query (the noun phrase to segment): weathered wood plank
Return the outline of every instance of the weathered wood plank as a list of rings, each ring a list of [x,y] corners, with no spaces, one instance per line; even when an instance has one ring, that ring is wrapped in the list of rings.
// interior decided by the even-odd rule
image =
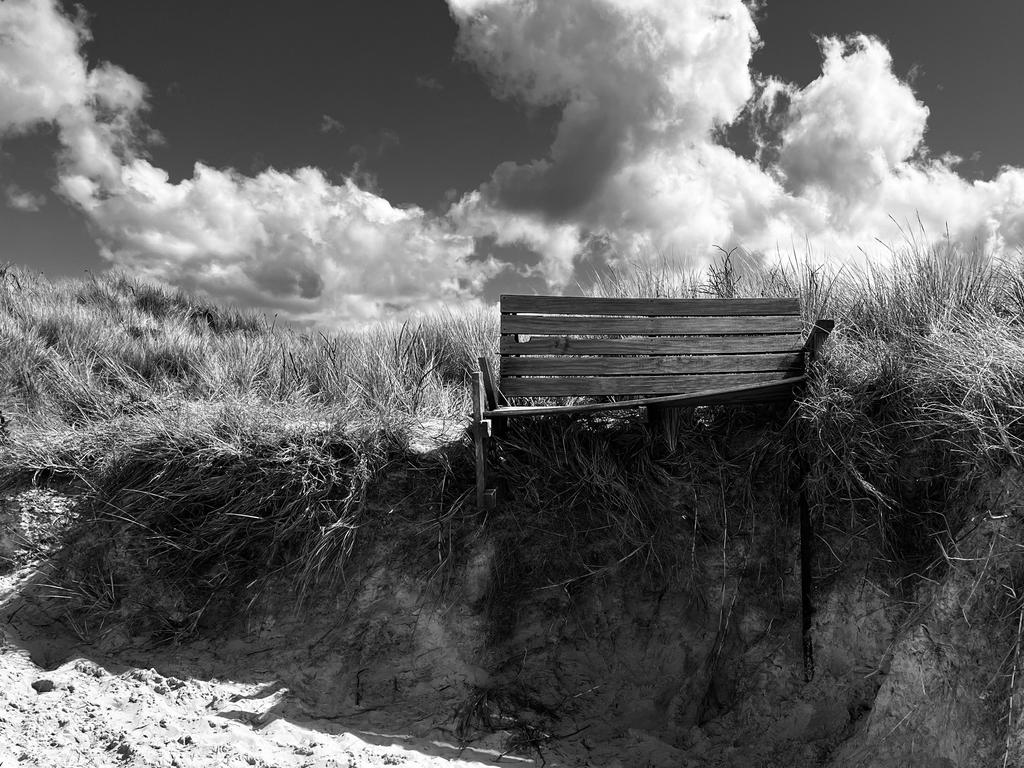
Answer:
[[[523,376],[638,375],[727,373],[763,371],[783,371],[802,370],[803,354],[797,351],[775,354],[632,357],[539,357],[535,356],[502,358],[500,371],[504,388],[505,377]]]
[[[478,508],[482,510],[487,509],[494,497],[488,494],[488,482],[487,457],[491,423],[484,415],[486,400],[481,374],[477,371],[473,373],[472,391],[473,421],[472,427],[476,465],[476,488]]]
[[[604,298],[561,296],[502,295],[500,305],[501,313],[524,313],[566,315],[672,316],[677,317],[695,316],[784,315],[800,315],[799,300],[795,298],[692,299],[646,298]]]
[[[818,319],[812,328],[803,347],[805,354],[806,368],[811,369],[815,362],[821,346],[834,328],[834,321],[829,319]]]
[[[624,318],[512,315],[502,314],[500,330],[502,334],[524,334],[569,336],[632,335],[648,336],[673,335],[759,334],[798,333],[802,323],[798,316],[684,317]]]
[[[508,396],[574,396],[683,394],[708,389],[738,387],[792,377],[792,372],[771,372],[677,376],[673,375],[647,376],[543,377],[502,379],[502,390]]]
[[[780,352],[801,349],[803,338],[798,333],[755,336],[675,337],[630,337],[615,339],[578,338],[566,336],[537,336],[521,341],[510,335],[502,336],[500,342],[501,355],[658,355],[725,354],[763,352]]]
[[[533,406],[512,406],[485,413],[486,416],[523,416],[569,414],[607,411],[655,405],[673,407],[686,407],[698,405],[735,404],[786,401],[792,398],[794,388],[803,384],[807,378],[802,375],[777,381],[734,388],[704,390],[680,395],[656,396],[601,403],[591,403],[575,405]]]
[[[486,399],[487,409],[494,409],[498,407],[498,395],[496,390],[495,383],[490,364],[487,358],[482,356],[478,358],[478,365],[481,378]]]

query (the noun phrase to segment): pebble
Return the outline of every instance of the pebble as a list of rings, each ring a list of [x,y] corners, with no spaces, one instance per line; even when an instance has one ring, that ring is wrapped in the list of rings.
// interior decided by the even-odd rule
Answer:
[[[45,693],[53,691],[55,686],[53,681],[49,679],[40,679],[31,683],[31,687],[39,694]]]

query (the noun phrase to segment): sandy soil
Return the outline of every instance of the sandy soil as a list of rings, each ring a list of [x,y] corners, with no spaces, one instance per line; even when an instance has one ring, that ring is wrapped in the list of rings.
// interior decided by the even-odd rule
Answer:
[[[503,641],[486,641],[487,623],[475,605],[487,587],[493,553],[485,541],[468,560],[455,598],[442,605],[425,598],[420,582],[397,577],[392,558],[369,564],[343,594],[326,595],[295,613],[284,590],[218,634],[171,646],[129,634],[114,615],[105,626],[80,626],[45,573],[50,536],[61,527],[69,505],[60,495],[33,489],[7,501],[5,555],[14,569],[0,580],[0,707],[0,768],[10,765],[228,766],[527,765],[671,768],[702,765],[814,765],[848,728],[847,707],[831,703],[827,684],[804,688],[794,610],[781,619],[733,575],[704,585],[717,599],[706,602],[683,584],[658,593],[645,593],[627,579],[569,598],[560,593],[542,595],[525,606]],[[796,605],[789,573],[783,603]]]
[[[85,632],[59,613],[59,591],[51,588],[49,601],[30,597],[47,594],[46,557],[69,510],[68,500],[55,492],[28,490],[0,502],[0,598],[0,766],[141,766],[299,768],[367,768],[371,766],[464,766],[534,764],[532,759],[502,753],[502,733],[460,745],[457,739],[419,738],[387,726],[387,718],[363,717],[369,727],[361,731],[305,711],[305,705],[257,656],[245,639],[233,645],[203,641],[175,648],[148,648],[143,639],[120,637],[116,631],[103,633],[105,642],[89,646],[75,634]],[[232,668],[243,670],[239,675],[219,674]]]
[[[160,666],[194,668],[194,675],[178,677],[104,658],[94,649],[69,647],[74,641],[58,624],[38,626],[27,639],[12,631],[13,621],[0,630],[0,768],[19,766],[222,766],[364,768],[371,766],[464,766],[533,764],[533,760],[500,754],[501,734],[494,735],[492,747],[479,741],[461,750],[456,744],[395,733],[383,726],[378,730],[352,730],[328,720],[304,719],[292,692],[278,681],[253,682],[203,677],[202,671],[218,665],[216,653],[193,647],[179,658],[154,652],[151,659]],[[34,574],[29,567],[3,579],[0,600],[9,601]],[[70,652],[72,657],[51,669],[44,662]]]
[[[1021,707],[1019,668],[1024,526],[1024,476],[1014,472],[981,493],[951,569],[942,581],[920,589],[913,603],[849,566],[819,596],[814,629],[818,673],[810,684],[803,677],[793,554],[781,552],[782,571],[771,567],[768,531],[735,537],[708,552],[704,585],[645,592],[626,578],[569,597],[546,593],[523,608],[503,639],[484,641],[487,627],[475,604],[487,582],[491,554],[485,542],[466,561],[459,598],[442,605],[425,600],[421,584],[396,577],[392,559],[368,564],[360,580],[297,613],[284,594],[215,633],[174,646],[127,633],[114,616],[108,626],[79,627],[47,575],[47,556],[69,510],[66,498],[34,489],[0,503],[0,766],[245,766],[314,767],[535,765],[640,768],[819,766],[878,768],[1022,764]],[[714,570],[724,556],[730,567]]]

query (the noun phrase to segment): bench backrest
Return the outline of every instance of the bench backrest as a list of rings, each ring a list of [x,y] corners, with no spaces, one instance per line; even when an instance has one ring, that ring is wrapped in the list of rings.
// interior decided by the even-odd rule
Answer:
[[[636,395],[670,395],[774,381],[802,374],[805,368],[799,304],[797,298],[719,299],[630,299],[553,296],[503,295],[500,302],[500,392],[509,397]]]

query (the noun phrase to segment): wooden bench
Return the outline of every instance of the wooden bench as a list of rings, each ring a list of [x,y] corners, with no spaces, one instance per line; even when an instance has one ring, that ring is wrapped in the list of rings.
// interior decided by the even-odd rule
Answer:
[[[488,486],[488,440],[510,418],[551,414],[578,414],[636,407],[657,408],[792,401],[804,383],[822,341],[834,327],[831,320],[818,320],[805,336],[797,298],[711,299],[619,298],[507,295],[500,297],[500,375],[495,378],[486,358],[481,358],[473,389],[473,430],[477,467],[476,484],[478,508],[496,507],[496,490]],[[814,675],[809,633],[812,612],[810,571],[812,534],[807,497],[801,480],[800,498],[804,657],[807,680]],[[513,405],[508,398],[602,398],[602,402]],[[806,458],[798,451],[801,479],[806,472]]]
[[[494,426],[509,418],[550,414],[576,414],[639,407],[679,407],[700,405],[790,401],[803,384],[819,345],[832,328],[832,321],[819,320],[804,338],[799,304],[797,298],[715,299],[631,299],[551,296],[503,295],[500,300],[500,377],[495,378],[485,357],[480,359],[480,371],[475,374],[473,426],[477,465],[477,500],[482,509],[495,506],[495,490],[488,487],[487,453]],[[508,398],[614,398],[611,401],[569,404],[513,405]]]

